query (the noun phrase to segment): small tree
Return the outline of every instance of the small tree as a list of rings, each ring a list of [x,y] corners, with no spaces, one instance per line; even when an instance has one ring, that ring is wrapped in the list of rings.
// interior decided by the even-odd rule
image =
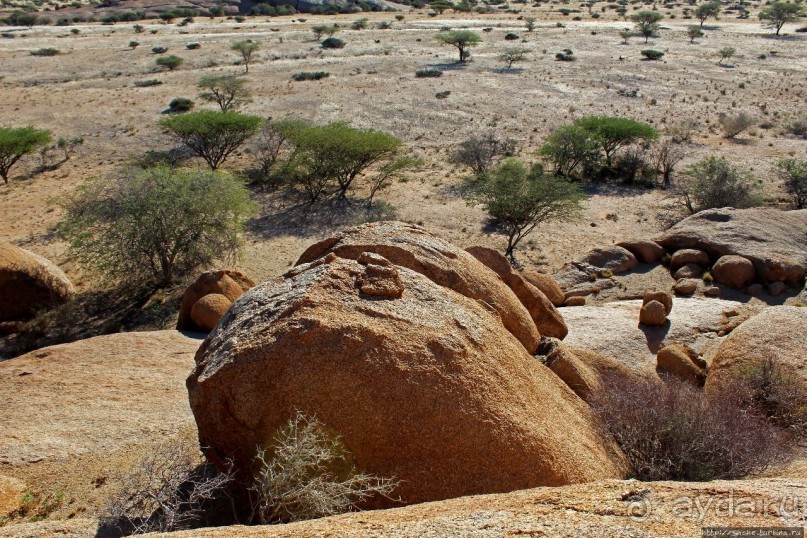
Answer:
[[[627,118],[603,116],[586,116],[575,121],[574,125],[590,132],[595,140],[599,143],[605,155],[606,166],[610,168],[612,163],[612,157],[619,148],[638,141],[651,141],[658,138],[658,131],[650,125]]]
[[[719,123],[723,129],[725,138],[732,139],[746,130],[755,125],[756,121],[754,117],[747,113],[743,112],[735,115],[723,114],[719,115]]]
[[[198,97],[208,102],[215,102],[220,108],[222,112],[227,112],[235,109],[246,103],[251,102],[251,93],[246,86],[246,80],[242,78],[229,75],[209,75],[201,78],[197,85],[201,92]]]
[[[700,21],[700,27],[702,27],[707,19],[711,17],[717,19],[722,9],[721,1],[713,0],[711,1],[706,1],[702,3],[696,8],[694,13],[696,18]]]
[[[619,32],[620,37],[623,39],[623,44],[629,44],[629,39],[634,35],[632,31],[628,30],[623,30]]]
[[[781,0],[777,0],[770,3],[770,5],[759,10],[759,17],[764,23],[765,27],[775,29],[775,35],[779,35],[782,28],[786,23],[797,22],[804,14],[804,9],[803,4],[787,2]]]
[[[521,48],[510,48],[503,53],[499,56],[499,60],[507,64],[507,69],[512,69],[513,64],[519,62],[524,61],[526,55],[529,51],[529,49]]]
[[[533,32],[535,28],[536,22],[536,17],[530,16],[526,16],[528,17],[524,17],[524,20],[526,28],[528,32]]]
[[[576,174],[582,176],[586,171],[595,169],[599,165],[601,157],[600,144],[589,130],[576,125],[567,125],[558,128],[548,136],[538,153],[554,165],[556,174],[566,177],[570,177]]]
[[[655,169],[662,177],[663,187],[668,188],[672,183],[672,175],[677,164],[685,157],[686,153],[685,149],[671,139],[666,139],[654,145],[651,156]]]
[[[255,54],[260,48],[260,44],[251,40],[243,40],[235,42],[231,45],[231,49],[241,55],[243,63],[245,67],[245,73],[249,73],[249,66],[253,59]]]
[[[61,137],[57,140],[56,147],[62,150],[64,154],[64,161],[68,161],[75,152],[77,147],[83,145],[85,141],[83,137],[71,137],[67,138]]]
[[[457,48],[459,52],[459,62],[464,63],[470,55],[470,47],[475,46],[481,42],[481,38],[477,33],[467,30],[453,30],[435,36],[437,40],[445,44],[451,45]]]
[[[221,112],[204,110],[166,118],[160,121],[160,126],[167,130],[172,136],[198,156],[202,157],[212,170],[216,170],[227,158],[234,151],[259,130],[262,122],[259,116],[247,115],[234,112]]]
[[[49,131],[35,128],[31,126],[19,128],[7,127],[0,126],[0,176],[7,185],[11,168],[24,156],[35,152],[40,148],[46,146],[50,143],[52,136]]]
[[[167,56],[161,57],[156,60],[156,64],[160,66],[168,69],[169,71],[173,71],[183,63],[183,59],[179,57],[174,55]]]
[[[630,20],[635,23],[637,32],[641,35],[645,37],[647,43],[650,37],[655,35],[658,31],[660,27],[659,21],[664,17],[661,13],[653,11],[644,10],[631,15]]]
[[[63,203],[66,214],[59,228],[68,241],[71,252],[85,265],[96,269],[114,281],[152,283],[158,286],[171,285],[176,277],[219,259],[233,258],[240,245],[239,236],[245,219],[254,213],[254,206],[249,200],[249,192],[240,181],[226,174],[205,171],[175,170],[163,165],[155,168],[124,171],[111,178],[96,178],[85,181]]]
[[[745,208],[757,206],[762,203],[761,190],[759,185],[751,174],[731,164],[724,159],[710,157],[688,167],[683,175],[676,183],[676,189],[681,197],[683,204],[691,215],[705,209],[728,207]]]
[[[459,148],[452,153],[449,160],[453,163],[463,165],[468,167],[476,174],[480,174],[489,170],[498,158],[504,156],[511,156],[515,150],[515,141],[511,139],[499,139],[492,133],[488,133],[480,136],[474,136],[466,140],[460,144]]]
[[[724,61],[732,57],[736,53],[736,49],[732,47],[724,47],[717,52],[720,57],[718,64],[722,66]]]
[[[575,184],[561,178],[546,174],[540,165],[535,165],[530,168],[515,158],[510,158],[494,169],[467,182],[464,190],[468,199],[483,206],[496,226],[506,235],[508,242],[505,254],[512,262],[516,264],[514,251],[520,241],[535,229],[542,222],[557,220],[564,221],[576,218],[580,213],[583,194]]]
[[[429,4],[429,7],[438,13],[442,15],[444,11],[448,9],[454,9],[455,5],[448,0],[435,0]]]
[[[704,33],[698,25],[690,25],[687,29],[687,35],[690,39],[690,43],[694,43],[695,38],[700,38],[704,36]]]
[[[311,29],[315,36],[317,40],[320,40],[322,36],[325,32],[327,27],[324,25],[316,25],[312,27],[311,28]]]
[[[807,205],[807,160],[800,161],[793,159],[783,159],[778,162],[776,166],[778,174],[784,183],[785,190],[794,200],[795,209],[804,209]]]

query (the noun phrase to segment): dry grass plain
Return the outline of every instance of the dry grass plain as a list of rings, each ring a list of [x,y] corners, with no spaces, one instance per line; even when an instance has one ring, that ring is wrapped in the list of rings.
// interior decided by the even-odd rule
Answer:
[[[273,117],[302,117],[322,122],[347,119],[356,126],[391,131],[427,162],[424,168],[381,193],[400,219],[421,224],[461,246],[480,244],[502,248],[504,239],[485,230],[485,213],[466,204],[453,189],[466,172],[446,162],[449,151],[470,135],[489,131],[518,140],[520,156],[530,159],[550,130],[585,114],[627,115],[662,129],[685,119],[696,119],[701,126],[680,167],[713,153],[751,169],[766,184],[771,197],[780,197],[772,164],[781,157],[807,155],[807,141],[786,134],[785,125],[804,114],[807,101],[807,36],[787,25],[789,36],[774,38],[755,17],[742,21],[729,15],[706,24],[706,36],[691,45],[685,31],[691,20],[665,18],[659,37],[647,45],[638,37],[623,45],[618,31],[632,26],[609,11],[596,21],[586,14],[580,22],[541,9],[525,8],[521,15],[538,15],[536,31],[527,32],[517,14],[444,14],[435,18],[410,10],[400,23],[390,13],[266,18],[249,18],[240,24],[231,20],[198,18],[185,28],[147,21],[145,33],[135,34],[130,23],[74,25],[81,32],[74,36],[67,27],[40,27],[14,31],[15,39],[0,39],[0,114],[3,124],[41,126],[60,136],[82,136],[87,140],[76,156],[56,170],[33,175],[38,160],[32,157],[17,167],[9,186],[0,186],[0,210],[4,223],[0,238],[32,249],[56,261],[82,288],[91,285],[91,275],[82,275],[52,230],[60,215],[53,202],[87,176],[107,173],[145,151],[170,149],[171,142],[156,125],[172,97],[190,97],[202,108],[195,85],[201,75],[243,72],[229,46],[237,39],[255,39],[263,46],[247,77],[255,99],[243,111]],[[590,187],[583,219],[575,223],[542,225],[518,254],[523,262],[553,269],[589,248],[632,237],[648,237],[660,229],[656,216],[666,197],[666,192],[602,185]],[[241,267],[258,281],[279,273],[309,244],[362,217],[349,212],[307,211],[284,192],[255,192],[264,208],[250,226]],[[433,36],[446,27],[476,29],[484,37],[467,66],[456,66],[456,49],[440,45]],[[749,112],[765,124],[731,141],[722,138],[716,124],[719,113]],[[322,50],[309,27],[334,22],[345,28],[336,35],[348,44],[341,50]],[[162,46],[185,60],[178,70],[164,73],[156,67],[153,46]],[[498,58],[504,49],[515,46],[529,49],[527,60],[508,72]],[[292,82],[291,74],[302,71],[328,71],[331,77],[316,82]],[[724,46],[736,47],[732,68],[719,67],[717,51]],[[224,164],[236,172],[250,167],[250,155],[244,152]],[[441,79],[418,79],[413,73],[424,66],[445,70]],[[640,51],[649,47],[665,52],[663,62],[642,61]],[[579,59],[572,63],[555,61],[554,53],[569,47]],[[33,57],[29,52],[44,47],[55,47],[63,53],[53,57]],[[133,82],[156,77],[163,85],[139,89]],[[369,29],[347,30],[353,20],[369,17]],[[374,29],[379,21],[394,21],[391,30]],[[619,89],[638,90],[638,98],[620,96]],[[508,32],[518,32],[521,41],[505,41]],[[184,48],[191,41],[202,44],[196,51]],[[436,92],[451,91],[447,99],[436,99]],[[127,44],[133,39],[141,43],[134,51]]]

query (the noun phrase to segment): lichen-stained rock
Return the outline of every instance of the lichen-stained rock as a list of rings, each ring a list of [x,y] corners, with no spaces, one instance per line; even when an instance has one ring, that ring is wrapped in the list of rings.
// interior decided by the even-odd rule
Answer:
[[[715,259],[728,254],[743,256],[753,263],[758,277],[764,282],[783,281],[798,281],[804,277],[807,266],[807,210],[785,211],[766,208],[738,209],[723,208],[701,211],[679,222],[658,238],[657,242],[669,250],[688,248],[698,248],[706,251]]]
[[[222,466],[231,458],[242,472],[251,466],[257,449],[269,447],[278,429],[298,411],[318,418],[327,429],[340,436],[359,470],[403,481],[395,492],[406,504],[484,492],[507,491],[543,484],[559,485],[622,475],[625,469],[620,451],[602,435],[591,409],[543,365],[532,357],[486,306],[432,282],[420,273],[396,265],[403,291],[399,298],[371,296],[360,291],[368,266],[330,254],[252,289],[236,301],[196,354],[197,365],[187,382],[191,406],[199,429],[200,442],[212,460]]]
[[[50,261],[32,252],[4,242],[0,242],[0,321],[21,321],[32,317],[39,309],[55,307],[72,299],[75,294],[73,285],[64,273]]]
[[[395,265],[408,268],[422,274],[438,285],[448,288],[469,298],[485,302],[498,312],[502,323],[522,344],[530,353],[536,349],[540,340],[540,335],[530,314],[508,286],[490,269],[463,250],[431,234],[421,227],[396,221],[387,221],[367,224],[346,230],[311,246],[300,256],[297,265],[311,262],[330,253],[346,259],[356,259],[363,254],[374,253],[384,257]]]

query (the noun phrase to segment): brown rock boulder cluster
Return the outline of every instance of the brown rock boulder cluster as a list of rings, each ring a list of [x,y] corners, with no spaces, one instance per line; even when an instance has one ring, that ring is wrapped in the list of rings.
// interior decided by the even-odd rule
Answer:
[[[657,370],[660,374],[675,376],[696,386],[703,386],[705,382],[707,373],[707,364],[692,347],[685,344],[676,343],[664,347],[657,353]]]
[[[213,329],[223,315],[234,301],[255,284],[251,279],[239,272],[230,270],[223,270],[202,273],[194,283],[189,286],[184,293],[180,306],[177,329],[186,330],[208,332]]]
[[[65,303],[75,296],[74,286],[63,272],[48,260],[32,252],[4,242],[0,242],[0,322],[13,321],[24,321],[34,316],[38,310],[51,308]]]
[[[604,435],[592,411],[558,376],[531,355],[540,340],[536,323],[513,289],[533,300],[544,295],[502,265],[496,255],[476,248],[472,251],[498,270],[499,274],[466,252],[436,238],[419,227],[393,222],[362,225],[308,248],[292,271],[248,291],[232,305],[198,351],[195,369],[186,382],[201,441],[212,461],[221,465],[231,458],[244,473],[250,468],[257,450],[270,444],[277,430],[297,411],[316,416],[330,431],[338,432],[359,470],[402,481],[395,493],[405,504],[478,493],[501,492],[541,485],[557,485],[624,476],[626,469],[623,454]]]

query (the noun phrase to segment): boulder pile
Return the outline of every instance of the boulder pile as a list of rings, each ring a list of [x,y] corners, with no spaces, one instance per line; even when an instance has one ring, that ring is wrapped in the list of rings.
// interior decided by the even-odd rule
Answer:
[[[479,493],[501,492],[542,485],[558,485],[624,476],[626,467],[623,454],[604,434],[591,409],[548,368],[530,354],[539,342],[537,329],[527,309],[500,276],[466,252],[432,236],[421,228],[391,221],[359,226],[309,248],[293,271],[255,287],[236,300],[197,352],[195,369],[187,380],[190,402],[198,426],[200,442],[211,461],[223,466],[232,459],[240,472],[248,474],[258,450],[270,448],[277,431],[297,412],[315,416],[327,429],[340,437],[359,470],[402,481],[394,495],[407,504]]]
[[[185,291],[182,298],[177,326],[177,330],[184,330],[208,332],[213,329],[223,315],[234,301],[249,289],[256,285],[252,280],[240,272],[231,270],[221,270],[202,273]]]

